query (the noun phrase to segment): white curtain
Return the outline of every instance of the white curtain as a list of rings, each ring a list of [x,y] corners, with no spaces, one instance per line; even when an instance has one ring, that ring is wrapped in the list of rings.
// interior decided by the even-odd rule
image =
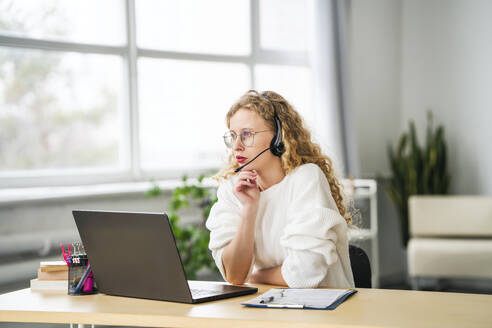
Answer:
[[[313,76],[315,116],[315,129],[314,133],[316,141],[320,143],[324,153],[331,157],[334,162],[337,173],[343,176],[350,175],[359,176],[359,169],[357,151],[355,143],[355,132],[351,127],[351,116],[349,110],[349,98],[346,93],[346,63],[345,28],[347,21],[348,1],[327,0],[309,0],[309,14],[311,18],[308,47]]]

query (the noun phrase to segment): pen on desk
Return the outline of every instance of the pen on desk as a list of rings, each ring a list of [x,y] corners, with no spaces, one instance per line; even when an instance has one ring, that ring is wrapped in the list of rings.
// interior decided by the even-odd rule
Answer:
[[[260,300],[260,302],[258,303],[264,304],[272,302],[275,298],[275,296],[271,295],[273,296],[269,296],[266,300],[264,299]],[[284,297],[284,293],[285,289],[279,289],[280,293],[279,297],[277,298],[281,298],[280,299]]]
[[[265,303],[269,303],[274,300],[274,296],[269,296],[267,300],[264,299],[260,300],[259,304],[260,303],[264,304]]]

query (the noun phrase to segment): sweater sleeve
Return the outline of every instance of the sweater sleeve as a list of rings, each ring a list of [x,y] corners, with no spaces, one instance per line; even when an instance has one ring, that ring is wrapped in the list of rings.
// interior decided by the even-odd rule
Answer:
[[[310,164],[302,167],[294,182],[292,198],[288,211],[287,223],[280,240],[281,245],[286,248],[287,254],[281,268],[282,276],[290,288],[316,288],[331,273],[335,277],[330,277],[332,282],[342,285],[346,284],[345,274],[340,270],[341,266],[337,244],[347,248],[348,253],[347,226],[346,221],[340,214],[333,199],[328,182],[322,170],[316,164]]]
[[[224,280],[226,280],[226,275],[222,260],[222,255],[225,248],[233,239],[240,224],[240,204],[237,200],[232,192],[232,184],[230,180],[225,180],[220,183],[217,192],[217,196],[218,200],[212,207],[208,218],[206,224],[207,229],[210,230],[210,236],[209,247],[217,267],[219,270]],[[247,281],[252,273],[255,257],[253,253],[252,261],[245,281]]]

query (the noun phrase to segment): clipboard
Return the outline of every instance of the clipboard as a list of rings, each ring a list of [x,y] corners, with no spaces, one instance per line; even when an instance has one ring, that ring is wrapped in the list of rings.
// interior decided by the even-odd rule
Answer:
[[[267,308],[301,309],[329,310],[333,310],[346,300],[349,297],[358,291],[354,289],[297,289],[293,288],[277,289],[271,289],[265,293],[255,298],[241,304],[248,307]]]

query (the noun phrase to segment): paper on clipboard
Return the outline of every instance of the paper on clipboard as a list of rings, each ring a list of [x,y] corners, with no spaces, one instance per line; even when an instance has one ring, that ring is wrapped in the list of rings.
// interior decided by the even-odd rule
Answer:
[[[340,304],[348,297],[357,291],[353,289],[303,289],[288,288],[284,289],[271,289],[265,293],[247,302],[240,303],[246,306],[276,308],[296,308],[319,309],[326,309],[331,310],[335,308]]]

